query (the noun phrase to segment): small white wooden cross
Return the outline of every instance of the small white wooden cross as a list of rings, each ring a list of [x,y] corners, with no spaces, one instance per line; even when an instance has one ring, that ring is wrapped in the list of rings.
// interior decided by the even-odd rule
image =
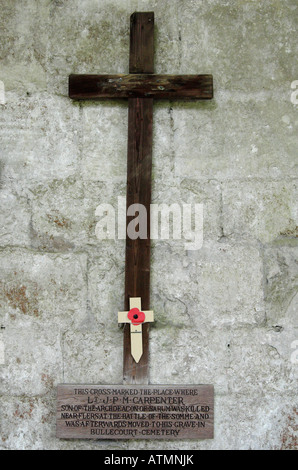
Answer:
[[[141,311],[141,297],[132,297],[129,299],[130,305],[130,312],[118,312],[118,323],[130,323],[131,352],[132,355],[135,361],[138,363],[143,353],[142,332],[142,323],[153,322],[154,320],[154,315],[153,311]]]

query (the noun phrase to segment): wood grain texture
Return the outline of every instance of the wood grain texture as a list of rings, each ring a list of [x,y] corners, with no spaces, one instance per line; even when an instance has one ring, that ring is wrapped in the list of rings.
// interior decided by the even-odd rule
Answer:
[[[135,203],[142,204],[146,209],[147,239],[138,238],[134,240],[127,236],[126,243],[125,282],[125,310],[129,309],[129,297],[141,297],[142,309],[150,310],[150,214],[151,192],[152,150],[152,134],[153,100],[149,98],[134,98],[129,100],[129,114],[127,176],[127,208]],[[124,366],[123,377],[124,383],[148,383],[149,325],[144,323],[142,330],[143,340],[143,354],[138,364],[133,359],[130,353],[130,336],[129,325],[124,326]],[[127,216],[127,226],[134,217]]]
[[[61,384],[57,388],[56,432],[57,438],[105,439],[212,439],[214,427],[214,390],[212,385],[136,385],[132,387],[120,385],[107,385],[103,386],[86,384],[74,385]]]
[[[134,12],[130,18],[130,44],[129,67],[129,73],[148,73],[150,74],[154,72],[154,12]]]
[[[147,211],[147,239],[138,238],[134,240],[127,236],[126,241],[125,284],[125,297],[124,310],[129,310],[129,297],[141,297],[142,309],[150,310],[150,214],[151,192],[152,148],[153,98],[129,98],[128,103],[129,108],[128,115],[128,142],[127,165],[127,210],[130,205],[137,203],[144,205]],[[154,13],[134,13],[131,17],[129,73],[154,73]],[[123,380],[123,384],[149,384],[148,370],[149,366],[149,324],[145,323],[142,328],[143,355],[137,364],[131,355],[130,327],[127,323],[124,327]],[[127,215],[127,227],[132,219]]]
[[[69,96],[73,99],[81,100],[84,99],[103,99],[143,97],[150,97],[156,99],[166,99],[170,100],[174,99],[189,100],[198,99],[205,100],[213,98],[213,82],[212,75],[166,75],[144,74],[120,74],[116,75],[70,75],[69,80]]]

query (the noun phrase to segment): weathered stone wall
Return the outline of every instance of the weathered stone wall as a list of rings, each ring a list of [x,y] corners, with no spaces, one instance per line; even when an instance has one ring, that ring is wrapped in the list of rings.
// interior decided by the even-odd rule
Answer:
[[[1,259],[0,402],[1,449],[141,449],[257,449],[292,449],[298,447],[297,392],[298,363],[297,276],[297,98],[291,85],[297,78],[297,2],[293,0],[151,0],[1,0],[0,82],[0,86],[1,191],[0,255]],[[117,311],[123,307],[124,275],[124,240],[102,241],[95,236],[95,209],[101,202],[116,205],[118,196],[125,196],[126,176],[127,110],[126,102],[74,103],[66,97],[69,73],[128,73],[129,17],[133,11],[155,11],[155,73],[213,73],[215,86],[214,101],[206,103],[156,103],[154,113],[153,202],[191,202],[204,204],[204,242],[201,250],[185,251],[184,240],[153,241],[151,303],[157,319],[151,330],[150,383],[155,384],[183,384],[212,383],[215,387],[215,439],[210,441],[127,441],[121,442],[56,440],[55,435],[55,396],[57,383],[122,384],[122,330],[117,327]]]

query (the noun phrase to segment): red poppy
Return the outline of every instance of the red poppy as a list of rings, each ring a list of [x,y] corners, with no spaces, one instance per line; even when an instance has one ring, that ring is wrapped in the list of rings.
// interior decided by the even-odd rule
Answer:
[[[145,318],[145,314],[137,308],[132,308],[128,313],[128,318],[131,322],[134,325],[138,325],[144,322]]]

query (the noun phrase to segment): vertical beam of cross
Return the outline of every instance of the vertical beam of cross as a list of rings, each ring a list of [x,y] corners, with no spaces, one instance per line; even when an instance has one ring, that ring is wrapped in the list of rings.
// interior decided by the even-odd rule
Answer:
[[[150,307],[150,224],[151,184],[152,154],[153,98],[128,98],[128,145],[127,168],[127,208],[131,205],[136,203],[144,205],[147,211],[147,238],[131,240],[127,235],[126,242],[125,295],[125,310],[129,310],[129,297],[140,297],[142,302],[142,308],[148,311]],[[154,13],[135,13],[131,16],[130,39],[129,72],[140,74],[145,73],[150,74],[154,72]],[[124,327],[124,343],[123,376],[124,383],[133,383],[144,384],[148,383],[149,330],[149,323],[145,323],[142,330],[143,340],[143,354],[138,364],[135,362],[131,354],[130,337],[130,328],[127,323]],[[127,226],[131,220],[127,216]]]

